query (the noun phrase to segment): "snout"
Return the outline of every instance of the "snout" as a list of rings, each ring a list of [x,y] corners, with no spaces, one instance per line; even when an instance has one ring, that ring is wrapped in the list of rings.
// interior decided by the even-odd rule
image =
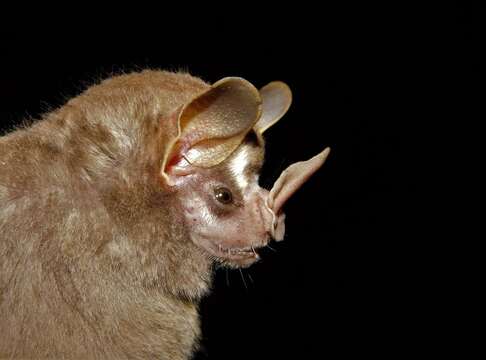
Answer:
[[[272,239],[279,241],[283,240],[285,231],[285,214],[281,212],[277,214],[270,208],[269,203],[270,197],[270,192],[264,189],[260,189],[259,194],[259,199],[257,203],[259,213],[261,214],[262,223],[266,236],[266,243]]]

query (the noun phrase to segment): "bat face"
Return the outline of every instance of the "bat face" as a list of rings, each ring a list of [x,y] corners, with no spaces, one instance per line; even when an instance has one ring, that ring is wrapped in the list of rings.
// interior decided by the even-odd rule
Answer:
[[[239,146],[231,156],[218,166],[208,169],[195,169],[176,185],[179,199],[186,226],[191,228],[191,240],[197,245],[201,247],[215,260],[230,266],[242,267],[250,265],[258,259],[257,249],[267,244],[271,237],[271,231],[273,216],[266,204],[269,192],[258,185],[258,178],[263,159],[263,144],[257,140],[257,135],[253,133]]]
[[[269,239],[282,240],[285,232],[284,222],[285,216],[282,211],[283,204],[323,163],[328,153],[327,149],[322,153],[308,161],[294,164],[284,171],[270,191],[265,190],[258,185],[258,176],[263,163],[264,145],[262,133],[285,113],[291,101],[290,89],[282,83],[271,83],[259,92],[243,79],[229,78],[220,81],[210,90],[190,103],[179,115],[179,137],[169,155],[165,174],[167,182],[177,194],[186,227],[190,229],[191,241],[201,247],[215,260],[234,267],[249,266],[258,259],[257,249],[267,245]]]

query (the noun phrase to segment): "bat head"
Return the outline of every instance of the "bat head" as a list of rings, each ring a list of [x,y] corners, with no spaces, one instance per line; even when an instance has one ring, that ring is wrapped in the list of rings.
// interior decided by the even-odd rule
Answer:
[[[272,238],[278,241],[283,239],[285,214],[281,211],[285,201],[325,162],[329,148],[310,160],[291,165],[282,173],[270,191],[259,186],[258,181],[264,157],[264,147],[263,132],[280,119],[288,110],[292,98],[290,89],[283,82],[272,82],[259,91],[247,81],[240,78],[223,78],[178,110],[172,120],[174,124],[174,135],[166,149],[161,172],[164,185],[177,194],[178,206],[193,243],[204,249],[209,256],[217,261],[233,267],[249,266],[258,259],[257,249],[267,245]]]

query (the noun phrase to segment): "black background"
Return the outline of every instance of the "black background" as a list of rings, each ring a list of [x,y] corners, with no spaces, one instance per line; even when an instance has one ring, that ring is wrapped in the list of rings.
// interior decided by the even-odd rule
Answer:
[[[226,13],[191,17],[181,10],[156,13],[150,9],[139,9],[126,18],[113,13],[100,15],[94,11],[80,20],[74,16],[33,24],[30,20],[20,19],[3,29],[0,74],[0,128],[5,131],[27,117],[38,118],[41,114],[59,106],[98,79],[115,73],[146,68],[183,69],[212,83],[225,76],[241,76],[260,87],[273,80],[284,80],[293,90],[294,102],[287,115],[267,133],[267,160],[262,176],[263,184],[270,186],[281,170],[293,162],[309,158],[327,146],[333,148],[326,164],[286,205],[287,233],[284,242],[271,244],[275,251],[264,250],[262,262],[242,271],[217,271],[213,293],[201,303],[203,330],[202,349],[195,359],[257,359],[286,357],[306,358],[316,354],[324,359],[352,355],[381,355],[414,354],[433,337],[432,320],[428,311],[433,312],[424,281],[424,252],[427,246],[418,221],[423,210],[419,193],[424,181],[421,147],[423,133],[435,126],[434,107],[436,90],[457,78],[456,72],[441,76],[450,64],[437,54],[451,55],[456,44],[465,48],[470,34],[468,10],[451,3],[439,9],[409,6],[371,5],[363,3],[311,7],[280,4],[279,11],[233,5]]]

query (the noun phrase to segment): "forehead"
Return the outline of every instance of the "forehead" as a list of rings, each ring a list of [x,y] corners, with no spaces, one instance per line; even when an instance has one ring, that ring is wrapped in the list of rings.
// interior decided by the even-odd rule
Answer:
[[[243,189],[248,186],[249,183],[254,182],[258,177],[258,175],[263,164],[264,156],[264,144],[263,139],[253,132],[250,132],[243,142],[228,159],[227,162],[228,169],[231,175],[234,179],[239,187]]]

